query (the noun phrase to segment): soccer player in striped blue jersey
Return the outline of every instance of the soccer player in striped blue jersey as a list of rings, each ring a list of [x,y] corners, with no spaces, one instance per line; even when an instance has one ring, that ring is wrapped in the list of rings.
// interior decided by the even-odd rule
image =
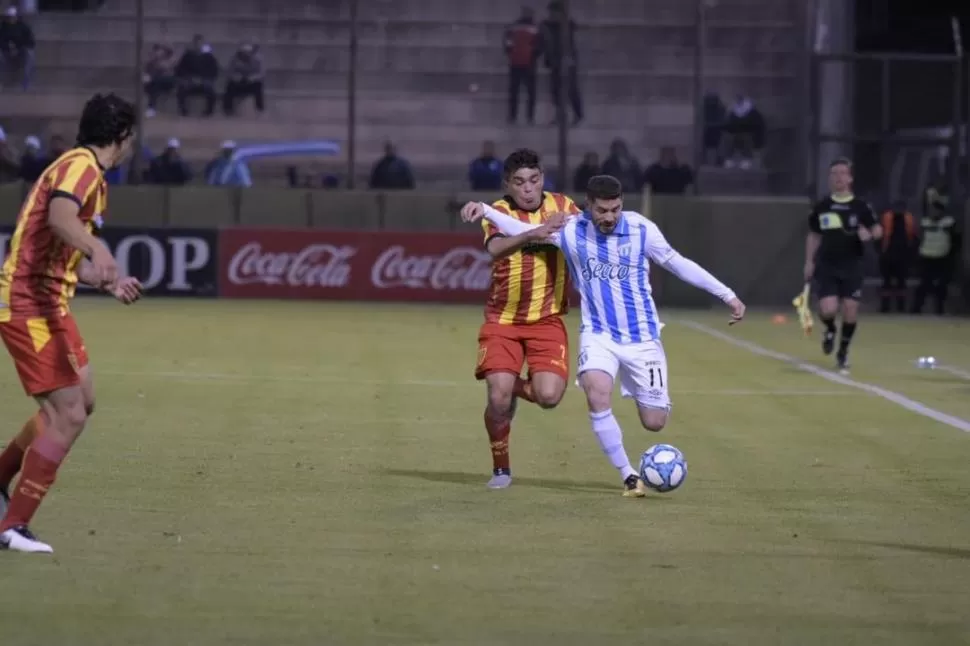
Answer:
[[[636,212],[624,211],[620,181],[610,175],[593,176],[587,187],[587,210],[581,215],[539,225],[525,223],[485,206],[467,214],[466,220],[487,219],[506,235],[520,235],[535,231],[536,237],[561,248],[582,301],[578,366],[579,383],[586,395],[592,429],[603,451],[624,481],[624,496],[644,497],[646,490],[623,445],[622,431],[610,407],[615,380],[619,380],[623,397],[635,398],[641,423],[649,431],[660,431],[666,424],[670,408],[666,357],[660,339],[662,325],[651,293],[650,260],[666,268],[682,280],[716,296],[731,308],[731,324],[742,320],[746,309],[734,292],[701,267],[674,250],[654,223]]]

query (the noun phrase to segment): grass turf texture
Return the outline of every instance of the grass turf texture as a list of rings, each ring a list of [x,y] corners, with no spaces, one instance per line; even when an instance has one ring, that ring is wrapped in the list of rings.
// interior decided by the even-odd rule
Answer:
[[[130,310],[87,299],[76,307],[95,371],[100,406],[33,526],[57,550],[54,558],[1,553],[0,625],[4,643],[28,645],[194,644],[596,644],[600,643],[901,645],[970,643],[970,515],[970,436],[871,395],[842,387],[677,324],[688,317],[725,330],[725,315],[668,312],[665,332],[674,410],[668,429],[656,436],[640,429],[630,402],[615,404],[633,461],[654,441],[670,442],[686,452],[691,474],[680,491],[636,501],[620,497],[620,483],[589,431],[582,395],[571,386],[560,409],[548,412],[521,405],[511,438],[515,485],[505,492],[486,491],[490,462],[481,417],[485,389],[472,379],[479,308],[300,303],[147,301]],[[932,353],[941,362],[970,369],[967,325],[955,321],[868,318],[860,323],[852,378],[878,384],[953,415],[970,418],[970,382],[940,371],[919,371],[910,360]],[[777,326],[757,313],[730,333],[786,354],[829,365],[793,325]],[[32,411],[9,364],[0,374],[0,402],[10,437]]]

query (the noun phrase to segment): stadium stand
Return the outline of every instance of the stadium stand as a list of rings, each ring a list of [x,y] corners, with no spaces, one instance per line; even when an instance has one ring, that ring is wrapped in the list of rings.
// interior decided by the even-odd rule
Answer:
[[[554,158],[557,139],[545,70],[540,73],[537,125],[506,126],[506,68],[501,45],[504,27],[518,15],[521,0],[468,1],[440,0],[359,0],[358,114],[356,178],[360,186],[388,138],[413,165],[419,188],[454,188],[464,184],[468,161],[487,138],[495,141],[500,155],[516,144],[533,146]],[[258,44],[266,66],[267,112],[258,116],[247,100],[235,117],[178,118],[173,96],[146,125],[146,142],[156,154],[172,136],[182,141],[182,155],[200,171],[226,138],[246,143],[313,138],[345,142],[347,134],[347,76],[349,53],[349,9],[347,0],[145,0],[145,50],[160,41],[180,52],[197,32],[204,35],[223,65],[244,40]],[[571,12],[580,26],[580,75],[587,116],[580,126],[571,130],[570,161],[574,168],[588,150],[604,155],[610,140],[621,136],[647,165],[663,144],[676,147],[685,161],[691,158],[696,27],[694,3],[677,0],[572,2]],[[41,14],[30,18],[38,39],[35,89],[4,96],[0,122],[19,138],[27,134],[73,133],[76,111],[93,89],[113,89],[131,97],[136,82],[133,2],[109,0],[97,14]],[[789,162],[775,153],[792,147],[799,10],[796,0],[711,0],[708,21],[705,89],[729,99],[740,90],[755,98],[770,123],[765,164],[776,169]],[[254,181],[285,184],[284,158],[253,166]],[[340,156],[325,163],[343,176],[346,162]],[[759,181],[749,174],[747,192],[759,192]],[[715,185],[724,172],[708,169]]]

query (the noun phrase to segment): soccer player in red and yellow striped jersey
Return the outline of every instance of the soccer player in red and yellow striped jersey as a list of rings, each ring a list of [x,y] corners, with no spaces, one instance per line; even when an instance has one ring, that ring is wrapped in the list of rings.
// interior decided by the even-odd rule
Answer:
[[[0,454],[0,549],[46,553],[53,552],[50,546],[36,539],[27,526],[55,479],[59,466],[83,429],[93,408],[94,392],[84,344],[68,305],[79,281],[104,289],[126,304],[138,299],[141,287],[135,278],[117,278],[117,267],[109,251],[92,233],[106,211],[107,189],[103,171],[122,162],[131,147],[135,119],[134,106],[115,95],[96,95],[85,105],[79,125],[78,146],[57,158],[33,185],[20,212],[8,256],[0,273],[0,337],[9,351],[26,392],[38,402],[40,409]],[[8,494],[11,483],[19,471],[17,486]]]
[[[488,484],[492,488],[506,488],[511,482],[509,438],[516,399],[521,398],[545,408],[556,407],[564,394],[569,373],[568,336],[561,317],[568,309],[568,273],[563,255],[556,247],[541,242],[550,231],[540,228],[520,236],[505,237],[484,219],[485,248],[493,258],[491,287],[485,310],[485,321],[480,330],[476,378],[486,382],[488,397],[484,418],[490,440],[494,473]],[[568,196],[543,191],[544,178],[538,153],[527,149],[514,151],[505,161],[504,168],[507,196],[493,204],[494,208],[526,222],[541,224],[556,214],[579,214],[579,209]],[[468,203],[463,210],[481,208],[480,204]],[[528,378],[521,378],[522,368],[528,364]]]

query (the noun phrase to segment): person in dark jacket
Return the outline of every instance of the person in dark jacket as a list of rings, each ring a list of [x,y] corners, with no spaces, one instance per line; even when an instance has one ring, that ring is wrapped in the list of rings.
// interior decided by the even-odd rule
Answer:
[[[415,189],[415,182],[410,165],[406,160],[398,155],[394,145],[390,142],[385,142],[385,155],[374,164],[370,179],[370,188],[377,190],[392,190]]]
[[[693,172],[688,165],[680,163],[673,147],[665,146],[661,148],[659,161],[648,167],[644,175],[644,184],[649,185],[653,194],[682,195],[693,182]]]
[[[882,276],[881,301],[881,312],[888,313],[892,310],[892,302],[895,298],[897,311],[902,312],[906,310],[907,281],[914,250],[918,240],[917,222],[904,201],[898,201],[893,204],[892,208],[881,215],[883,234],[880,243],[880,272]]]
[[[0,85],[15,85],[19,83],[25,91],[29,86],[33,69],[35,41],[33,33],[29,25],[21,19],[16,6],[11,6],[5,10],[5,14],[0,26],[0,64],[2,64],[4,74],[0,75]]]
[[[230,61],[227,72],[228,78],[223,98],[223,111],[228,116],[233,115],[238,101],[249,96],[253,97],[256,110],[261,114],[264,110],[264,72],[262,58],[258,51],[258,47],[249,43],[244,43]]]
[[[211,116],[214,110],[216,98],[215,84],[219,74],[219,64],[210,47],[201,35],[195,35],[192,46],[184,52],[176,67],[176,75],[179,84],[177,95],[180,113],[184,116],[188,115],[187,98],[194,96],[204,96],[206,103],[204,115]]]
[[[602,174],[598,154],[594,152],[586,152],[583,162],[575,171],[573,182],[573,189],[576,193],[585,194],[587,190],[589,181],[594,176]]]
[[[503,180],[503,162],[495,156],[495,144],[491,141],[484,141],[482,149],[482,154],[471,162],[469,170],[469,178],[471,191],[497,191],[501,189]]]
[[[562,92],[568,104],[572,109],[574,117],[574,125],[583,119],[583,107],[578,82],[578,68],[576,38],[576,23],[569,17],[565,1],[555,0],[548,5],[548,17],[542,24],[542,48],[546,65],[550,72],[552,101],[554,106],[558,106],[560,97]]]
[[[620,139],[615,139],[611,145],[610,154],[604,162],[602,169],[603,174],[611,175],[620,181],[624,193],[632,194],[639,193],[642,188],[643,173],[637,158],[631,154],[625,142]]]
[[[152,160],[146,174],[148,182],[159,185],[178,186],[188,183],[191,179],[191,172],[187,165],[181,158],[179,153],[180,143],[178,139],[172,138],[163,152]]]
[[[509,80],[508,103],[508,123],[515,123],[517,119],[520,91],[524,88],[526,95],[526,116],[529,123],[534,123],[536,96],[536,70],[542,47],[542,39],[534,18],[534,11],[528,7],[524,7],[519,19],[507,28],[504,39],[504,46],[508,64]]]

